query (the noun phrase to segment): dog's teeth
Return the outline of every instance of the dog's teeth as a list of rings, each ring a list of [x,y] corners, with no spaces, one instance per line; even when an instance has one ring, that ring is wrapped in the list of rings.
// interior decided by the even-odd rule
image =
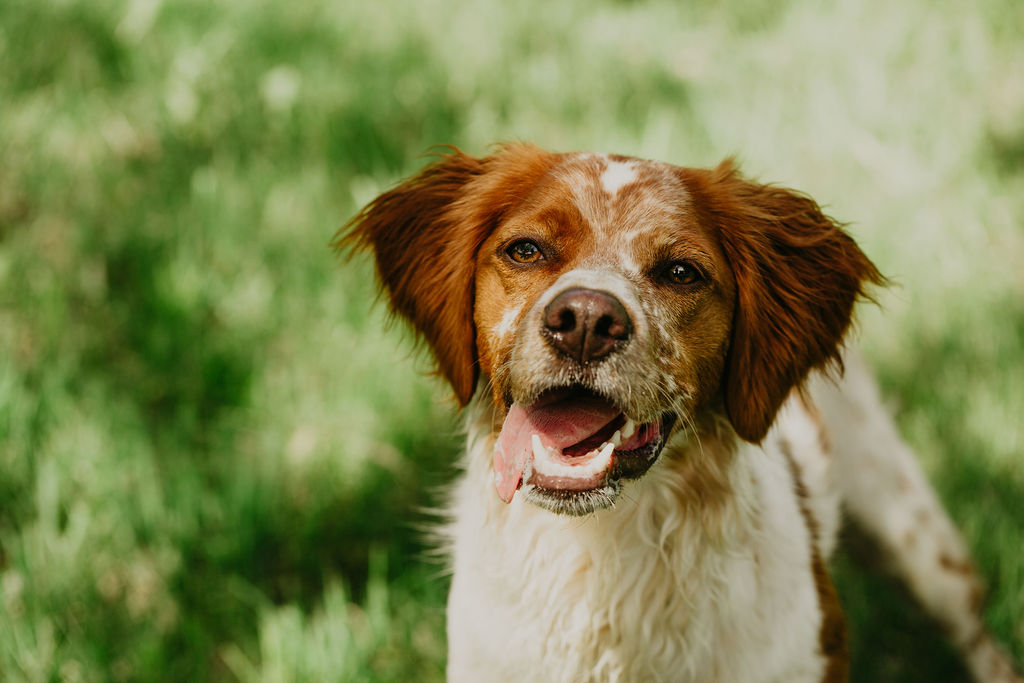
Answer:
[[[532,448],[535,460],[544,461],[549,459],[548,449],[543,445],[538,435],[533,433],[532,440]]]
[[[614,444],[608,441],[602,448],[598,456],[597,461],[609,461],[612,453],[614,449]]]
[[[621,444],[622,440],[621,435],[621,430],[617,430],[613,435],[609,442],[613,447],[617,447]]]
[[[635,422],[628,418],[620,431],[622,439],[628,439],[634,435],[636,429],[636,425]]]

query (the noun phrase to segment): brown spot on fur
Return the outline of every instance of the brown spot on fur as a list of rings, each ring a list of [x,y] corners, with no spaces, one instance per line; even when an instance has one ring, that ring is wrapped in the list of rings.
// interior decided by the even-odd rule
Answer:
[[[979,614],[982,612],[986,601],[986,592],[984,586],[980,581],[976,580],[972,586],[968,597],[970,608],[974,613]]]
[[[817,546],[820,531],[816,520],[811,512],[807,502],[808,498],[807,490],[802,480],[798,466],[792,454],[792,445],[785,438],[779,443],[789,467],[799,507],[811,536],[810,550],[812,570],[822,617],[821,628],[819,634],[819,647],[822,655],[826,660],[826,667],[821,683],[847,683],[849,675],[849,653],[845,618],[834,586]]]
[[[822,683],[845,683],[849,676],[849,652],[847,640],[847,627],[838,596],[822,558],[815,547],[813,551],[812,564],[819,602],[823,615],[822,625],[819,637],[819,644],[822,654],[827,661]]]
[[[967,560],[954,558],[943,552],[940,552],[938,559],[939,564],[944,570],[966,576],[974,576],[975,572],[973,567]]]
[[[964,646],[964,650],[969,652],[975,650],[987,641],[988,637],[986,632],[983,628],[979,628],[973,635],[966,639]]]

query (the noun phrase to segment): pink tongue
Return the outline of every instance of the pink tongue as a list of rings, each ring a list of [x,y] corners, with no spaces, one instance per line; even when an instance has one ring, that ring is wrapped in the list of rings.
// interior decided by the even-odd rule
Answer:
[[[512,405],[505,420],[495,446],[494,457],[495,486],[501,499],[507,503],[511,501],[521,482],[525,469],[532,456],[532,435],[538,434],[543,444],[560,450],[584,440],[606,426],[620,414],[618,410],[606,401],[595,397],[583,397],[559,400],[541,405],[525,407],[518,403]]]

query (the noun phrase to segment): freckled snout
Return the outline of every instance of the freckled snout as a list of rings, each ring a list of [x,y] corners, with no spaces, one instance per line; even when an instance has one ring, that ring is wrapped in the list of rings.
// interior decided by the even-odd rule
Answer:
[[[607,292],[583,288],[571,288],[557,295],[544,309],[543,334],[548,343],[562,354],[582,364],[601,359],[628,343],[633,331],[633,325],[625,309],[619,300]]]

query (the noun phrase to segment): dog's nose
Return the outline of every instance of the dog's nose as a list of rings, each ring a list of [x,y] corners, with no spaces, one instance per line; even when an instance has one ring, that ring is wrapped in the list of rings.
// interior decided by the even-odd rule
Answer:
[[[606,292],[581,288],[573,288],[559,293],[546,307],[544,313],[544,333],[549,343],[560,352],[581,363],[601,359],[627,342],[632,334],[632,324],[625,309],[618,299]]]

